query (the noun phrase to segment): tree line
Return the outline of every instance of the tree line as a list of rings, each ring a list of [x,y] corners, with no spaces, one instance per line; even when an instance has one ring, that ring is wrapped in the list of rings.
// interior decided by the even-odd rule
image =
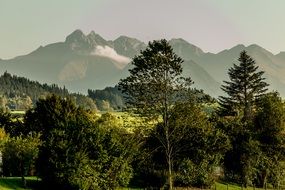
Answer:
[[[209,112],[205,112],[205,104],[216,102],[212,98],[197,90],[193,90],[192,86],[193,82],[190,77],[182,77],[182,59],[176,55],[166,40],[150,41],[147,48],[134,58],[132,62],[133,66],[128,77],[120,80],[117,89],[124,97],[125,111],[142,119],[137,125],[133,125],[132,130],[126,127],[126,122],[118,122],[117,116],[107,112],[98,117],[93,111],[76,106],[72,98],[52,95],[39,99],[34,106],[28,110],[22,120],[16,120],[8,113],[1,111],[0,123],[2,128],[0,132],[1,152],[3,152],[3,175],[21,175],[25,186],[25,176],[29,174],[37,175],[42,179],[43,187],[59,189],[114,189],[118,187],[133,187],[174,189],[174,187],[209,187],[219,178],[245,186],[263,187],[267,182],[277,187],[284,178],[284,119],[285,113],[283,101],[277,92],[268,92],[263,71],[260,71],[254,60],[244,50],[240,54],[238,63],[228,70],[229,81],[224,81],[222,88],[226,94],[217,100],[219,106]],[[101,92],[89,90],[90,95]]]
[[[87,96],[80,93],[72,93],[68,91],[65,87],[60,87],[55,84],[50,85],[46,84],[42,84],[38,82],[30,80],[24,77],[20,77],[15,75],[12,75],[6,71],[3,75],[0,76],[0,106],[2,109],[17,110],[27,110],[33,106],[39,99],[47,96],[53,94],[63,97],[71,97],[75,101],[78,106],[81,106],[87,109],[91,109],[103,111],[122,110],[125,106],[124,98],[121,92],[119,91],[117,86],[113,87],[107,87],[102,90],[93,90],[89,89],[87,92]]]
[[[6,110],[27,110],[35,105],[38,100],[52,94],[56,94],[58,96],[65,98],[71,98],[75,102],[77,106],[80,106],[86,109],[91,109],[96,110],[97,108],[95,101],[89,97],[79,93],[71,93],[64,87],[60,87],[55,84],[50,85],[46,84],[41,84],[38,82],[30,80],[24,77],[19,77],[15,75],[12,75],[6,71],[0,78],[0,108]]]

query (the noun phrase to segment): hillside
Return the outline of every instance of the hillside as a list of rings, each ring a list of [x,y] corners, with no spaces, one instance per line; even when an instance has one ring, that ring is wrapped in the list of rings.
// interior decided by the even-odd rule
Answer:
[[[94,101],[90,98],[84,95],[76,93],[71,93],[64,87],[60,87],[55,84],[49,85],[45,83],[44,84],[38,83],[40,82],[30,80],[24,77],[20,77],[15,75],[12,75],[7,72],[0,76],[0,107],[6,109],[6,108],[13,109],[23,109],[23,110],[27,109],[37,102],[39,98],[45,97],[51,94],[55,94],[62,97],[70,98],[74,100],[78,106],[81,106],[87,109],[97,109]]]

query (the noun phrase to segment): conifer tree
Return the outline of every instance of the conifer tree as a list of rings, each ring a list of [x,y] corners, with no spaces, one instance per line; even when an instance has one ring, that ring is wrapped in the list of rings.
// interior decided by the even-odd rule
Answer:
[[[259,158],[260,158],[261,152],[258,139],[256,139],[256,127],[254,124],[254,118],[258,113],[258,102],[267,90],[268,85],[264,80],[263,71],[258,71],[258,66],[256,66],[255,60],[248,55],[246,51],[242,51],[238,60],[240,64],[234,64],[232,68],[230,68],[228,72],[230,81],[224,81],[224,85],[222,85],[222,89],[227,95],[219,98],[220,108],[220,115],[225,116],[237,116],[233,118],[225,118],[222,129],[223,128],[229,137],[232,147],[225,155],[224,160],[225,174],[229,179],[240,182],[245,186],[252,183],[258,173],[257,171]]]
[[[264,81],[265,78],[263,77],[264,71],[258,71],[258,67],[254,59],[249,56],[246,51],[242,51],[238,60],[240,64],[234,64],[233,67],[229,69],[228,73],[230,81],[224,81],[224,85],[222,85],[222,90],[228,95],[219,97],[219,102],[221,107],[220,112],[223,115],[234,115],[241,116],[246,121],[252,118],[252,114],[253,108],[257,99],[263,94],[267,91],[268,84]]]

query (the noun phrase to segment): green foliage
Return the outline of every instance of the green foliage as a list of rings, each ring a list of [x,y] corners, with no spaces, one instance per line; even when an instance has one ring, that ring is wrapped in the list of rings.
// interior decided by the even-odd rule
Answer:
[[[185,78],[181,77],[182,71],[181,63],[184,62],[173,51],[171,47],[166,40],[156,41],[150,42],[146,50],[142,51],[141,54],[135,57],[132,62],[134,68],[129,70],[130,72],[130,76],[120,81],[119,87],[125,95],[127,105],[133,105],[139,113],[154,116],[152,115],[160,116],[165,114],[165,109],[171,107],[173,103],[179,100],[178,92],[182,93],[182,90],[188,90],[192,82],[189,78]]]
[[[259,132],[260,128],[259,123],[263,121],[270,121],[266,123],[261,124],[270,128],[270,122],[274,125],[274,118],[272,121],[267,119],[276,114],[270,107],[264,98],[264,94],[267,90],[268,83],[264,82],[263,71],[257,71],[258,67],[253,59],[244,51],[241,51],[239,59],[239,65],[234,64],[234,66],[228,71],[230,81],[224,81],[222,88],[227,94],[227,97],[220,97],[219,101],[220,105],[219,113],[223,116],[232,116],[230,117],[226,117],[220,120],[219,125],[230,138],[232,147],[226,154],[224,161],[225,171],[226,177],[231,180],[247,185],[253,184],[262,185],[264,178],[263,172],[261,169],[268,160],[264,154],[263,148],[264,146]],[[271,138],[275,138],[273,133],[267,133]],[[278,116],[284,114],[279,111]],[[268,107],[265,109],[265,104]]]
[[[218,121],[217,127],[222,129],[228,136],[230,140],[231,144],[231,148],[226,153],[224,159],[224,170],[225,176],[227,180],[246,185],[252,184],[256,174],[255,169],[257,165],[257,160],[260,158],[261,154],[258,141],[256,141],[255,136],[253,131],[254,127],[253,123],[244,123],[241,119],[234,117],[229,117],[227,118],[223,118]]]
[[[9,138],[9,135],[5,132],[4,128],[0,128],[0,151],[2,152],[5,147],[5,145]],[[3,165],[0,166],[1,168],[2,166]]]
[[[213,182],[213,172],[215,167],[219,166],[221,160],[225,152],[229,147],[229,142],[227,138],[220,130],[216,129],[208,119],[207,115],[202,111],[200,107],[192,103],[182,104],[176,105],[170,119],[170,126],[173,126],[173,130],[169,130],[174,134],[171,140],[175,142],[176,146],[173,154],[177,155],[176,158],[177,180],[177,184],[184,186],[210,186]],[[192,179],[186,180],[188,176],[192,176]],[[185,178],[182,181],[178,178]]]
[[[262,159],[259,164],[259,171],[263,174],[258,176],[258,180],[259,184],[263,185],[265,183],[269,182],[276,185],[281,181],[284,176],[284,172],[285,168],[283,163],[285,159],[285,150],[284,146],[285,138],[284,134],[285,124],[285,111],[284,104],[281,99],[277,92],[272,92],[274,93],[269,93],[261,97],[258,103],[258,109],[256,118],[257,138],[260,144],[260,148],[262,152]]]
[[[27,182],[27,188],[23,187],[23,185],[21,177],[3,177],[5,178],[0,178],[0,189],[3,190],[26,190],[43,189],[43,187],[40,187],[40,179],[39,179],[36,177],[25,177],[25,178]]]
[[[116,124],[116,118],[109,114],[102,115],[100,119],[97,119],[88,112],[75,106],[71,101],[56,96],[52,96],[45,99],[41,99],[36,105],[36,107],[27,113],[25,120],[28,131],[36,131],[42,133],[43,144],[40,148],[38,166],[38,170],[44,182],[49,185],[53,185],[69,189],[111,189],[120,186],[126,186],[132,176],[132,171],[130,164],[133,155],[132,151],[135,144],[134,136],[128,133]]]
[[[258,109],[256,119],[257,128],[259,135],[259,139],[260,143],[264,146],[263,149],[267,151],[269,155],[271,154],[275,154],[279,152],[281,153],[285,153],[283,148],[284,138],[284,133],[283,135],[285,124],[285,111],[284,104],[278,93],[270,93],[261,97],[258,103]]]
[[[41,84],[38,82],[32,81],[23,77],[19,77],[5,72],[0,78],[0,93],[1,91],[0,100],[0,108],[5,110],[9,109],[26,110],[32,107],[40,98],[44,98],[52,94],[55,94],[62,97],[67,97],[74,100],[77,106],[80,106],[86,109],[96,110],[97,109],[96,105],[94,101],[88,97],[84,95],[76,93],[69,93],[65,87],[62,88],[54,84],[50,85],[46,84]]]
[[[125,106],[125,101],[124,101],[122,92],[119,90],[118,89],[117,85],[116,87],[106,87],[105,89],[101,90],[88,90],[88,96],[97,102],[96,103],[96,104],[100,111],[110,111],[111,109],[118,110],[122,110]],[[106,106],[106,102],[110,103],[109,104],[109,106]]]
[[[124,98],[125,95],[118,89],[118,85],[114,87],[106,87],[105,89],[101,90],[88,90],[88,97],[92,98],[96,103],[96,107],[97,106],[99,110],[104,111],[120,110],[118,111],[125,110],[126,106]],[[214,103],[215,101],[212,97],[204,93],[203,90],[193,89],[191,89],[191,93],[194,98],[195,96],[196,101],[200,103]]]
[[[180,187],[194,187],[192,186],[201,187],[209,187],[213,184],[214,180],[213,177],[215,176],[211,173],[213,173],[213,169],[210,162],[206,160],[200,160],[202,161],[198,164],[197,164],[193,162],[189,159],[185,159],[179,163],[178,170],[175,181],[176,185]]]
[[[97,110],[97,106],[95,101],[89,97],[81,94],[71,94],[70,97],[76,104],[77,105],[83,108],[83,109],[90,110],[95,110],[95,111]]]
[[[214,128],[212,124],[209,121],[207,116],[198,105],[188,102],[189,103],[178,104],[173,107],[169,121],[169,126],[168,131],[170,135],[168,136],[171,143],[173,164],[172,166],[174,170],[174,181],[177,186],[209,186],[213,183],[214,177],[213,173],[215,167],[219,166],[221,158],[225,152],[229,147],[229,142],[226,136],[219,130]],[[145,150],[146,163],[142,162],[140,168],[146,167],[149,169],[142,169],[138,176],[145,179],[137,179],[137,181],[144,180],[144,184],[150,184],[156,187],[160,185],[163,180],[166,168],[164,166],[167,162],[167,157],[165,157],[165,147],[167,142],[165,136],[165,129],[160,122],[157,126],[146,140],[144,147]],[[158,183],[154,183],[151,178],[145,178],[147,175],[150,176],[157,176],[153,179],[159,178]]]
[[[97,100],[97,104],[99,109],[103,111],[113,111],[113,109],[110,104],[108,100]]]
[[[7,97],[2,95],[1,97],[0,95],[0,107],[1,111],[5,111],[4,112],[8,110],[9,108],[7,106],[8,101]]]
[[[282,163],[284,160],[285,153],[283,145],[285,140],[284,133],[284,119],[285,115],[284,105],[278,93],[270,93],[260,96],[256,104],[256,113],[253,121],[244,123],[245,122],[234,117],[230,118],[225,118],[220,123],[222,127],[228,135],[231,141],[232,147],[226,154],[224,161],[225,167],[225,174],[227,179],[247,185],[264,186],[267,182],[277,185],[280,181],[284,174],[284,166]]]
[[[25,134],[27,134],[31,131],[43,134],[42,135],[41,138],[46,141],[48,133],[54,128],[58,128],[62,127],[64,129],[66,124],[68,123],[68,120],[76,118],[76,114],[82,112],[82,110],[76,107],[75,104],[68,99],[59,98],[59,97],[55,95],[51,95],[45,99],[41,99],[36,103],[36,107],[27,111],[24,120],[25,126]]]
[[[0,112],[0,127],[3,128],[7,130],[9,128],[10,128],[11,125],[13,125],[12,115],[8,112],[6,112],[2,110]]]
[[[258,67],[253,59],[248,55],[246,51],[242,51],[238,60],[239,61],[239,65],[234,64],[232,68],[229,69],[228,73],[230,81],[224,81],[225,85],[222,85],[222,90],[227,93],[227,97],[222,96],[219,100],[221,108],[220,112],[223,115],[238,115],[242,117],[247,120],[253,117],[253,113],[252,112],[256,101],[259,96],[266,92],[268,84],[263,80],[266,79],[262,77],[264,73],[263,71],[257,71]]]
[[[35,160],[37,159],[39,150],[39,145],[40,147],[41,142],[38,135],[29,135],[26,137],[21,136],[9,138],[9,139],[5,144],[3,152],[3,156],[4,174],[20,175],[21,176],[23,181],[23,185],[26,186],[26,182],[24,176],[28,175],[28,172],[33,170],[34,168]]]
[[[5,96],[8,98],[19,97],[26,97],[26,96],[30,97],[33,102],[36,102],[40,97],[44,95],[45,96],[48,94],[53,93],[64,96],[68,94],[68,92],[65,88],[61,88],[56,85],[51,85],[43,84],[43,85],[38,82],[31,81],[23,77],[18,77],[10,74],[6,72],[0,77],[0,90],[3,94]]]
[[[170,141],[170,127],[168,121],[170,117],[170,111],[175,103],[181,101],[185,101],[187,98],[186,94],[190,91],[190,86],[192,83],[191,79],[182,77],[182,65],[183,60],[174,53],[172,48],[166,40],[162,40],[158,41],[154,41],[149,43],[147,48],[134,58],[132,62],[133,68],[129,70],[131,75],[125,79],[121,79],[119,83],[119,88],[125,96],[126,102],[127,105],[133,108],[132,110],[151,119],[156,118],[158,121],[162,116],[162,121],[160,126],[165,134],[159,134],[165,138],[159,142],[165,150],[164,151],[164,155],[166,159],[165,167],[168,168],[168,184],[170,189],[173,189],[173,156],[172,152],[174,143]]]
[[[27,110],[32,107],[33,103],[30,97],[29,96],[21,95],[23,96],[19,96],[11,97],[9,98],[7,104],[6,102],[6,107],[10,108],[8,109],[19,110]]]
[[[10,112],[0,111],[0,127],[4,129],[6,133],[13,137],[18,136],[22,134],[23,126],[23,124],[20,119],[16,116],[11,114]]]

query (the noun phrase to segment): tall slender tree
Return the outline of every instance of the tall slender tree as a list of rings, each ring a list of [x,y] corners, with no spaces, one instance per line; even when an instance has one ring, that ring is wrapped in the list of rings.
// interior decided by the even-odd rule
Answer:
[[[257,161],[260,155],[259,142],[256,138],[256,129],[254,125],[254,117],[256,114],[258,100],[262,97],[267,90],[268,85],[263,77],[264,71],[258,71],[255,60],[248,55],[246,51],[242,51],[238,59],[239,64],[234,64],[232,68],[229,69],[228,73],[230,81],[224,81],[224,85],[222,85],[222,90],[228,95],[219,97],[220,109],[220,114],[223,116],[237,116],[231,119],[227,118],[223,124],[223,128],[228,135],[231,141],[232,149],[227,152],[224,159],[225,173],[228,178],[240,182],[244,185],[248,185],[254,180],[256,173],[255,171],[258,165]],[[226,123],[230,120],[229,124]]]
[[[228,95],[219,97],[219,101],[221,108],[221,114],[230,114],[241,115],[242,113],[242,117],[246,122],[252,118],[252,114],[253,108],[258,97],[266,92],[268,84],[264,80],[266,79],[263,77],[264,71],[258,71],[258,67],[254,59],[249,56],[246,51],[242,51],[238,60],[239,64],[238,65],[234,64],[232,68],[229,69],[228,73],[230,81],[224,81],[224,85],[222,85],[222,90]]]
[[[130,72],[130,76],[120,81],[119,87],[126,96],[127,105],[132,105],[138,113],[139,113],[152,118],[158,118],[162,117],[162,125],[164,133],[160,138],[160,142],[164,148],[165,156],[165,160],[167,164],[168,180],[169,189],[173,189],[173,144],[171,140],[171,136],[169,122],[171,111],[175,102],[182,101],[184,92],[188,91],[192,82],[190,78],[182,78],[182,68],[181,63],[184,61],[174,53],[172,48],[166,40],[160,40],[158,41],[154,41],[149,43],[147,48],[134,58],[132,62],[133,68],[129,70]]]

